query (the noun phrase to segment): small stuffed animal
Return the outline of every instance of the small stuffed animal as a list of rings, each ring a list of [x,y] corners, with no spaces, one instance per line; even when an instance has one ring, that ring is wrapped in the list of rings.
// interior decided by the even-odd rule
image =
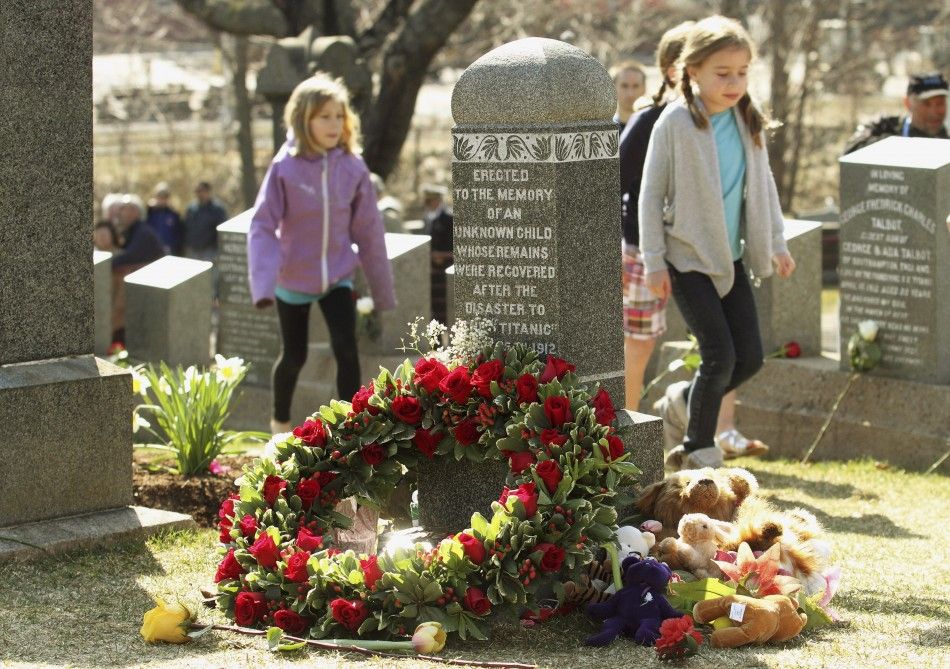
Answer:
[[[580,575],[577,582],[571,581],[565,582],[565,605],[576,606],[590,602],[603,602],[617,591],[612,572],[612,561],[609,556],[601,561],[594,560],[587,569],[585,573]],[[639,530],[632,526],[621,526],[616,533],[618,546],[617,553],[620,561],[631,555],[637,555],[642,558],[647,557],[656,540],[652,532]],[[621,573],[618,567],[617,575]]]
[[[672,569],[682,569],[690,572],[699,578],[717,578],[722,574],[713,561],[720,546],[729,542],[736,530],[730,523],[713,519],[703,513],[685,514],[681,519],[678,526],[679,538],[667,538],[660,542],[657,551],[657,558],[666,563]]]
[[[601,631],[585,640],[586,645],[601,646],[609,644],[619,635],[633,638],[638,644],[651,645],[660,637],[659,629],[663,620],[680,617],[680,613],[673,609],[664,596],[665,591],[672,574],[667,566],[650,558],[642,559],[635,555],[623,560],[623,587],[606,602],[587,605],[587,613],[593,617],[603,620]]]
[[[793,600],[785,595],[769,595],[763,598],[756,598],[739,595],[730,595],[723,597],[697,602],[693,610],[693,616],[696,622],[702,623],[709,622],[727,615],[732,626],[715,630],[710,637],[712,645],[719,648],[731,648],[748,644],[780,643],[792,638],[799,634],[807,622],[807,616],[803,613],[799,613]]]
[[[704,513],[715,520],[732,521],[737,511],[747,498],[755,493],[758,487],[755,477],[749,471],[739,468],[680,470],[662,481],[648,486],[637,500],[636,506],[643,515],[660,521],[664,528],[658,539],[674,536],[675,530],[681,517],[689,513]]]

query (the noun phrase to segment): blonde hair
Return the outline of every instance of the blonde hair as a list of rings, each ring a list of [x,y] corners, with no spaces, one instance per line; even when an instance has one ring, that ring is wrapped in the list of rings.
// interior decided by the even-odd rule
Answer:
[[[320,152],[311,135],[309,128],[309,120],[321,110],[328,101],[335,101],[341,104],[344,114],[342,135],[338,146],[349,153],[359,152],[359,123],[349,104],[349,94],[341,80],[336,80],[324,73],[317,73],[299,84],[292,93],[285,109],[284,120],[286,127],[293,132],[296,142],[290,149],[291,155],[312,154]]]
[[[669,68],[675,66],[680,57],[690,32],[695,24],[695,21],[686,21],[666,31],[662,36],[656,51],[656,62],[662,78],[661,84],[656,94],[652,98],[654,103],[657,107],[662,103],[665,92],[669,89],[675,89],[675,83],[666,75]]]
[[[719,15],[715,15],[702,20],[695,24],[689,34],[679,60],[682,70],[681,89],[695,125],[699,128],[708,128],[709,119],[696,103],[688,71],[688,67],[698,67],[710,56],[722,50],[739,48],[747,50],[751,58],[755,57],[754,44],[745,29],[736,21]],[[764,114],[757,109],[747,91],[737,103],[740,113],[747,126],[756,146],[761,148],[763,144],[761,135],[768,122]]]

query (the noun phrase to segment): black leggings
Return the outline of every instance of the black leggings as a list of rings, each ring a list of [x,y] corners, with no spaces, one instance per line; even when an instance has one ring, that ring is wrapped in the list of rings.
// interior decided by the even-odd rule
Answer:
[[[281,352],[272,369],[273,417],[278,422],[289,422],[291,404],[299,373],[307,359],[310,303],[299,305],[288,304],[278,298],[276,302],[282,343]],[[331,345],[337,364],[337,390],[339,399],[348,401],[359,389],[361,376],[355,328],[356,322],[355,308],[351,288],[339,287],[331,291],[318,301],[329,331]]]
[[[697,338],[702,361],[689,390],[688,401],[689,419],[684,447],[688,451],[713,446],[719,411],[723,396],[754,375],[763,364],[763,352],[753,292],[741,261],[736,261],[734,265],[735,275],[733,286],[725,296],[720,298],[709,276],[698,272],[679,272],[670,265],[670,273],[673,297],[688,327]]]

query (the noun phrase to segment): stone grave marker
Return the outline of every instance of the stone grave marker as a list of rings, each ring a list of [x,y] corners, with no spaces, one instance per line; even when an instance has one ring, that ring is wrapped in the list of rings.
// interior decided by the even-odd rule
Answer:
[[[841,368],[848,369],[847,342],[860,321],[871,319],[880,325],[878,340],[883,355],[882,362],[872,373],[932,383],[950,384],[950,232],[945,222],[950,211],[950,142],[941,139],[892,137],[876,143],[841,158],[840,317]]]
[[[111,336],[112,332],[111,321],[112,279],[111,264],[112,252],[93,250],[94,281],[94,350],[96,354],[101,355],[105,354],[111,344]]]
[[[496,340],[527,343],[540,354],[566,358],[576,364],[581,380],[606,386],[618,406],[623,406],[623,350],[619,230],[618,136],[611,118],[616,104],[612,82],[600,63],[576,47],[551,39],[529,38],[503,45],[478,59],[464,72],[453,91],[453,165],[455,318],[460,319],[486,318],[494,322]],[[489,500],[497,498],[509,467],[502,461],[478,465],[447,460],[425,463],[419,477],[421,525],[438,531],[465,528],[473,511],[485,511]],[[619,420],[627,428],[625,441],[649,480],[662,475],[662,457],[659,430],[634,445],[632,435],[640,419]]]
[[[81,548],[119,535],[142,534],[163,525],[194,525],[189,517],[133,508],[131,411],[135,403],[129,372],[94,357],[94,275],[87,204],[92,203],[92,123],[91,110],[92,4],[85,0],[44,3],[39,40],[37,3],[7,2],[0,4],[2,79],[0,94],[4,115],[0,136],[5,153],[0,169],[4,197],[0,198],[0,248],[7,250],[0,265],[0,456],[0,561],[49,551]]]
[[[205,366],[210,358],[211,315],[213,286],[211,262],[172,256],[165,256],[126,276],[125,281],[127,300],[127,348],[134,359],[152,362],[164,361],[171,366],[196,364]]]

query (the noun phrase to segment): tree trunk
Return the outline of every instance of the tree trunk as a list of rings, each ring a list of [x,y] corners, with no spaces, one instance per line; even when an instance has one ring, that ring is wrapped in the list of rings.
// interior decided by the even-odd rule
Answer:
[[[253,206],[257,192],[257,183],[254,150],[252,107],[246,84],[248,65],[248,51],[249,41],[247,37],[242,35],[236,35],[232,38],[234,51],[231,61],[232,85],[235,103],[235,115],[237,123],[236,136],[241,165],[241,191],[244,207]]]
[[[452,33],[468,16],[478,0],[427,0],[407,18],[399,34],[383,54],[383,67],[379,94],[363,120],[364,130],[364,157],[370,169],[386,179],[398,163],[400,152],[409,130],[417,96],[433,58],[445,44]]]
[[[768,9],[769,15],[771,63],[771,97],[770,102],[773,117],[782,124],[773,133],[769,147],[770,161],[783,210],[787,205],[788,196],[785,175],[785,155],[787,146],[788,96],[788,79],[787,62],[790,49],[790,36],[787,29],[785,17],[786,8],[783,0],[770,0]]]

